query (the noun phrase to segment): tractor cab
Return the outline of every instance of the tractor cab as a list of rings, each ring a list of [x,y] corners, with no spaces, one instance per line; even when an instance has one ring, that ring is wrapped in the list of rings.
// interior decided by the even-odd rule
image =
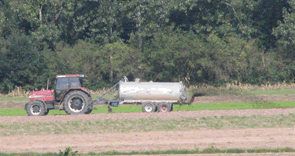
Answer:
[[[60,102],[67,91],[68,92],[70,90],[80,89],[85,91],[88,92],[86,88],[83,87],[83,83],[82,78],[86,77],[83,75],[57,75],[56,78],[56,80],[54,92],[55,101],[58,102]]]

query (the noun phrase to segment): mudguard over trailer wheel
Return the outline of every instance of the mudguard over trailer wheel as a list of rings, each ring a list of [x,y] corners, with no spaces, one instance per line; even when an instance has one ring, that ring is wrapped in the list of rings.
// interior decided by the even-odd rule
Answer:
[[[149,113],[157,111],[156,110],[156,106],[152,103],[143,103],[142,106],[142,111],[145,112]]]
[[[26,104],[25,107],[26,110],[28,115],[31,116],[40,116],[47,115],[47,113],[46,113],[44,104],[40,101],[33,101],[31,102]]]
[[[91,113],[91,110],[89,110],[89,99],[90,97],[83,92],[81,91],[73,91],[69,93],[68,93],[65,98],[64,103],[64,109],[67,114],[87,114]]]
[[[158,106],[158,112],[171,112],[172,110],[172,106],[173,108],[172,104],[168,103],[160,103]]]

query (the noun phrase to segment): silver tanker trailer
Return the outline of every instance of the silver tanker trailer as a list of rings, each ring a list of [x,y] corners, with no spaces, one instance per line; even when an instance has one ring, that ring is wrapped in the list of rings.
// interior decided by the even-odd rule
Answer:
[[[107,104],[109,108],[109,112],[112,112],[110,106],[114,106],[116,107],[119,105],[128,103],[129,104],[142,104],[142,112],[153,112],[157,111],[162,112],[169,112],[173,110],[173,104],[191,104],[192,100],[188,103],[184,101],[187,99],[185,88],[182,82],[140,82],[140,79],[136,78],[135,82],[128,82],[127,77],[123,77],[125,78],[120,81],[107,92],[102,95],[97,101],[99,103]],[[116,100],[106,100],[102,98],[105,95],[115,88],[115,87],[119,85],[118,89],[117,98]]]

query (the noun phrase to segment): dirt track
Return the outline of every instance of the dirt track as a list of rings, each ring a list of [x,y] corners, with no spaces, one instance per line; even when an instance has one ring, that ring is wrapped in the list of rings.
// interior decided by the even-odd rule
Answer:
[[[258,128],[256,129],[218,130],[202,130],[180,131],[159,131],[147,132],[125,133],[111,133],[97,134],[51,135],[17,136],[4,136],[0,137],[0,152],[59,152],[59,150],[63,150],[67,147],[72,147],[74,151],[77,150],[81,153],[110,151],[114,150],[127,152],[136,151],[166,150],[171,149],[193,149],[197,148],[201,150],[205,148],[213,147],[222,149],[235,148],[251,149],[252,148],[281,148],[290,147],[295,148],[295,128]]]

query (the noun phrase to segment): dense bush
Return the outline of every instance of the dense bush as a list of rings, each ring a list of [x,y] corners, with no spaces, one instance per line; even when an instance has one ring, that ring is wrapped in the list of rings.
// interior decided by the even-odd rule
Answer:
[[[152,0],[124,0],[106,1],[90,0],[80,1],[74,0],[44,1],[1,0],[0,8],[0,93],[7,93],[19,86],[27,90],[45,88],[47,79],[57,74],[65,74],[82,73],[88,75],[88,81],[84,84],[92,90],[113,86],[122,76],[126,75],[131,80],[137,77],[149,81],[184,81],[188,84],[206,83],[219,84],[237,81],[243,83],[258,84],[294,81],[295,70],[293,50],[295,46],[294,37],[295,6],[291,0],[190,0],[166,0],[162,1]]]

